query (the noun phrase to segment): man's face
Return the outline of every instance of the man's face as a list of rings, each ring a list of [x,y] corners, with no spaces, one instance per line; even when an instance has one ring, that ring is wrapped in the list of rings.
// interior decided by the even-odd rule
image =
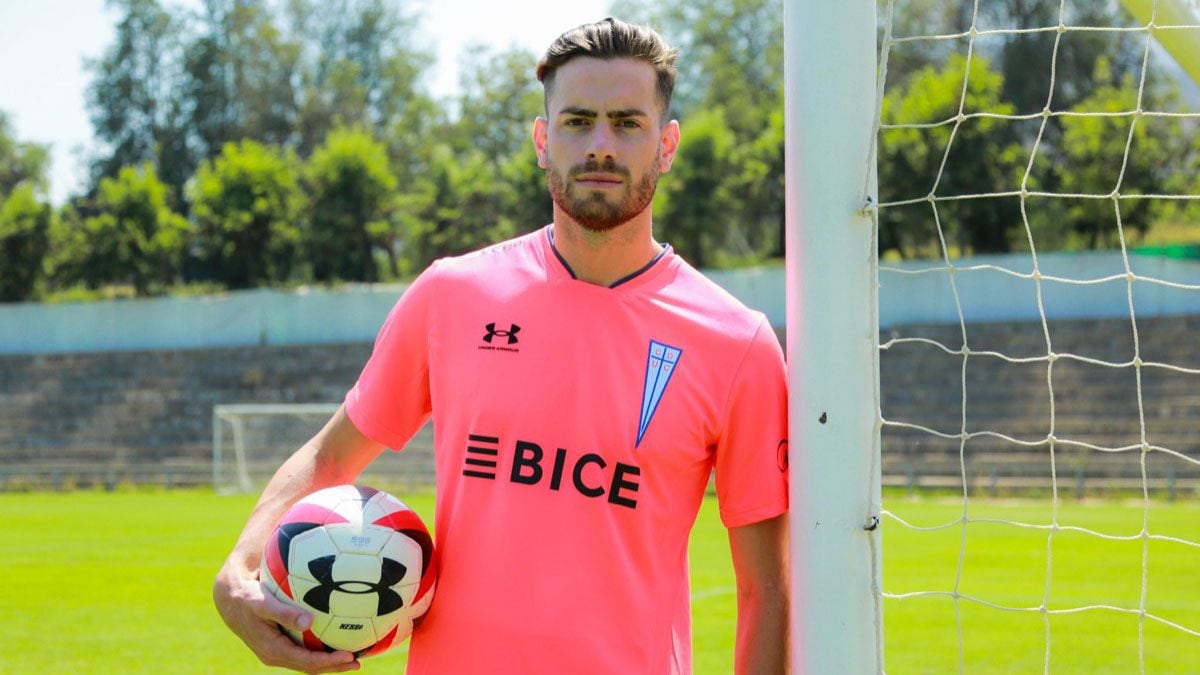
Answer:
[[[548,187],[555,204],[580,225],[592,231],[606,231],[627,222],[650,207],[660,173],[669,170],[678,142],[678,124],[662,124],[653,66],[633,59],[598,59],[579,56],[556,70],[547,105],[548,118],[535,122],[534,139],[540,166],[547,170]]]

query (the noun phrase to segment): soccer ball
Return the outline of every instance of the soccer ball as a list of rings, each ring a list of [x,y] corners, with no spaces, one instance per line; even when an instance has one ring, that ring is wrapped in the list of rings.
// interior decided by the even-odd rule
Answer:
[[[347,650],[359,656],[376,655],[403,641],[413,632],[414,622],[428,610],[434,593],[436,574],[432,539],[420,517],[401,501],[385,492],[364,486],[342,485],[317,491],[295,503],[283,516],[268,541],[261,561],[260,580],[276,598],[307,610],[314,619],[309,629],[302,632],[285,629],[296,643],[315,651]]]

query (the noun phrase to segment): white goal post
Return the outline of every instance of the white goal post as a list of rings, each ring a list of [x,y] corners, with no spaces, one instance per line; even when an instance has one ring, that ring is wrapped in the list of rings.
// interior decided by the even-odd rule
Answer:
[[[791,489],[792,667],[793,673],[854,675],[882,672],[882,612],[879,591],[881,571],[879,433],[876,421],[878,338],[875,303],[873,203],[876,199],[873,127],[876,119],[876,0],[786,0],[784,10],[785,47],[787,314]]]
[[[327,403],[251,403],[214,405],[212,415],[212,462],[214,491],[224,494],[256,492],[262,489],[284,460],[321,430],[341,404]],[[431,488],[434,478],[432,423],[428,423],[417,432],[401,452],[385,452],[365,469],[359,479],[372,486],[403,492]]]
[[[257,481],[252,475],[249,454],[257,448],[248,449],[246,420],[253,417],[287,420],[298,435],[275,442],[273,451],[267,457],[258,452],[253,459],[262,464],[277,467],[282,460],[281,453],[289,453],[299,447],[295,439],[315,432],[341,405],[334,403],[290,404],[252,404],[227,404],[214,406],[212,414],[212,457],[214,490],[224,493],[254,491]],[[302,429],[295,429],[296,420],[307,420]]]

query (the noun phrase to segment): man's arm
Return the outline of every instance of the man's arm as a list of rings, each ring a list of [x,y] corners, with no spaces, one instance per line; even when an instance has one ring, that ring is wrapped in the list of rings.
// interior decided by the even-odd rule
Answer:
[[[359,664],[349,652],[313,652],[296,645],[276,627],[280,623],[301,631],[311,624],[311,616],[296,607],[285,604],[266,592],[258,579],[258,569],[266,540],[285,511],[302,497],[322,488],[355,481],[363,469],[383,451],[384,447],[364,436],[348,418],[343,407],[336,412],[323,429],[282,464],[264,490],[233,550],[218,573],[213,586],[214,602],[223,620],[250,648],[264,664],[313,673],[357,670]]]
[[[779,675],[787,672],[789,661],[789,593],[788,517],[786,513],[774,518],[729,530],[729,540],[736,579],[738,612],[735,660],[735,672],[739,675]]]

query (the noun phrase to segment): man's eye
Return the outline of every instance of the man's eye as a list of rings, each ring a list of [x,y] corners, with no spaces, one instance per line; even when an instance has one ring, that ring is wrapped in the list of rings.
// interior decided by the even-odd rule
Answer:
[[[628,119],[626,120],[621,120],[618,122],[618,126],[625,129],[636,129],[641,127],[635,120]]]
[[[571,118],[564,123],[568,126],[584,126],[590,123],[588,119],[582,118]]]

